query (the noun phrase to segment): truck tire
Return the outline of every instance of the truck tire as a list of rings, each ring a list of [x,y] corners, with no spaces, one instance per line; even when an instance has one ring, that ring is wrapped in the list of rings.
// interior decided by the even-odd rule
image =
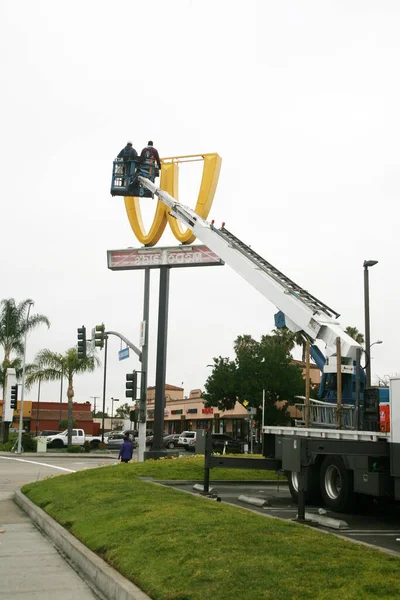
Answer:
[[[90,442],[90,448],[93,449],[98,449],[100,442],[101,441],[95,440],[94,440]]]
[[[308,467],[308,476],[306,497],[305,500],[307,504],[311,504],[318,503],[321,498],[319,483],[319,472],[317,467],[315,465]],[[287,472],[289,490],[293,500],[297,505],[298,501],[298,472]]]
[[[353,472],[346,469],[342,458],[338,456],[326,456],[322,464],[320,478],[320,486],[323,501],[328,509],[338,512],[345,512],[351,509],[354,494],[353,489]]]
[[[62,440],[60,439],[55,439],[51,444],[52,447],[55,448],[63,448],[64,446],[64,444]]]

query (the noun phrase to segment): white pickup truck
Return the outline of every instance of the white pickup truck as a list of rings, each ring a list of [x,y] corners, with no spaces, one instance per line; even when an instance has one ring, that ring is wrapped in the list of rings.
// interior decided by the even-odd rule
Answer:
[[[85,434],[84,430],[80,429],[72,429],[72,445],[78,445],[83,446],[87,440],[90,445],[91,449],[97,449],[102,440],[101,441],[101,436],[90,436]],[[55,435],[47,436],[46,439],[48,448],[62,448],[68,446],[68,430],[65,430]]]

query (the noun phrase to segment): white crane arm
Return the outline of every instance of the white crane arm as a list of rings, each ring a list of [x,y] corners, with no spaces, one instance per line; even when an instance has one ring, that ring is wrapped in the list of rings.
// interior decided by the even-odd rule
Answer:
[[[198,239],[205,244],[265,297],[284,313],[286,320],[286,325],[293,331],[303,331],[312,342],[320,338],[325,344],[327,357],[336,355],[336,337],[341,338],[341,354],[343,359],[355,359],[359,344],[344,331],[337,320],[338,314],[334,311],[297,285],[223,227],[219,229],[198,215],[190,208],[180,203],[169,194],[144,177],[139,176],[140,182],[171,209],[171,214],[192,230]]]

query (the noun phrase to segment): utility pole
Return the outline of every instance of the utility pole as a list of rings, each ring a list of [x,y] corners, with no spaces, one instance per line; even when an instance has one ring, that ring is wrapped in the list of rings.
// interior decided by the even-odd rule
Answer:
[[[94,400],[94,409],[93,411],[95,416],[96,412],[96,399],[100,399],[100,397],[98,396],[90,396],[90,398]]]

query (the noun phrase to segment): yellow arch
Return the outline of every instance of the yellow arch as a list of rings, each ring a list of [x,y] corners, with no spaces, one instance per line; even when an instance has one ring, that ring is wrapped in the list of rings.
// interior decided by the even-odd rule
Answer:
[[[189,228],[184,232],[175,218],[170,216],[167,207],[158,199],[155,216],[149,232],[146,234],[141,213],[139,197],[124,197],[125,205],[128,218],[132,229],[139,242],[147,246],[154,246],[160,239],[168,222],[177,240],[186,244],[192,243],[196,238]],[[197,214],[206,219],[211,208],[219,178],[222,160],[218,153],[200,155],[203,160],[203,171],[201,183],[195,210]],[[178,160],[184,162],[184,159],[190,159],[195,157],[174,157],[163,160],[160,181],[160,188],[166,191],[176,199],[178,199]],[[169,159],[173,162],[165,162]]]
[[[205,219],[207,218],[213,202],[216,189],[218,182],[222,160],[218,154],[215,153],[203,155],[203,171],[201,183],[195,210],[198,215]],[[172,231],[179,242],[188,244],[192,243],[196,238],[190,229],[183,231],[180,224],[177,219],[168,214],[166,215]],[[179,198],[161,186],[160,187],[169,193],[175,198]],[[176,172],[173,176],[177,176]]]

